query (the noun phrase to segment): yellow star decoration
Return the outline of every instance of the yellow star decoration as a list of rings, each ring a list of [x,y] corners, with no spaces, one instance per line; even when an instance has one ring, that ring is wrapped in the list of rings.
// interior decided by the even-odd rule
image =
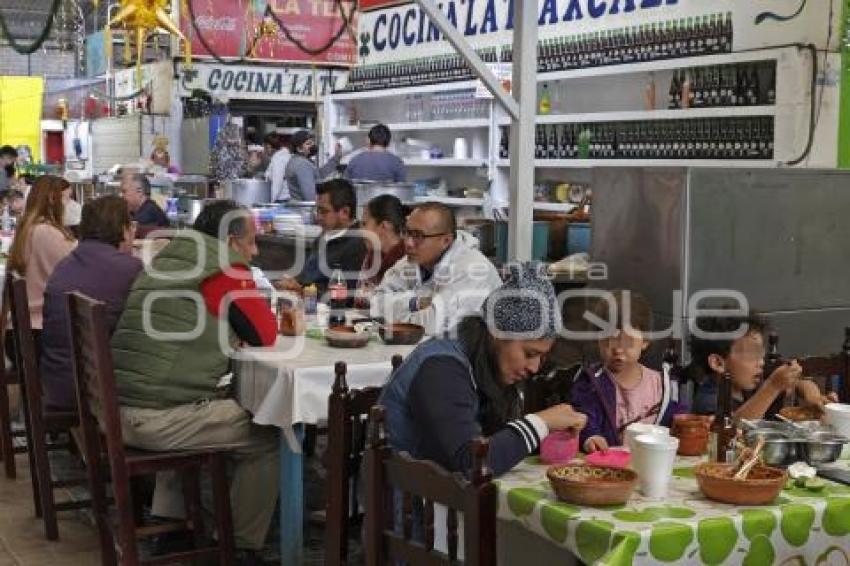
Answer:
[[[120,9],[104,28],[107,53],[107,57],[111,57],[112,31],[113,26],[122,25],[122,30],[115,30],[127,34],[127,46],[132,35],[136,41],[137,59],[137,77],[141,86],[141,65],[145,41],[149,35],[155,32],[158,27],[164,28],[181,39],[184,43],[185,63],[188,67],[191,63],[191,45],[184,35],[171,19],[166,11],[170,0],[120,0]]]

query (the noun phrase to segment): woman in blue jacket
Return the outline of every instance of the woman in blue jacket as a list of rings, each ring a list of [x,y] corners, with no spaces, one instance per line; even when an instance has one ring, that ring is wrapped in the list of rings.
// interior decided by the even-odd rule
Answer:
[[[503,474],[537,449],[550,430],[581,429],[587,419],[567,405],[558,405],[535,414],[518,417],[519,397],[515,385],[538,372],[542,359],[552,346],[560,318],[557,301],[551,283],[542,276],[536,264],[513,265],[506,282],[484,300],[481,314],[463,319],[451,338],[432,339],[417,347],[394,374],[382,393],[381,402],[386,408],[386,421],[390,445],[397,451],[406,451],[416,458],[432,460],[450,471],[468,472],[472,464],[470,441],[482,435],[489,437],[488,465],[496,475]]]

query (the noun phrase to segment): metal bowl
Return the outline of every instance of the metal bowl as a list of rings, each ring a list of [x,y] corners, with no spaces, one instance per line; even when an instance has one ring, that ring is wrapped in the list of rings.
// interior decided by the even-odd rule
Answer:
[[[817,432],[811,434],[805,441],[800,443],[801,454],[805,460],[809,465],[816,466],[821,464],[832,463],[838,459],[844,446],[848,441],[846,437],[829,432]]]
[[[745,439],[748,446],[755,446],[759,438],[764,438],[765,444],[761,454],[765,464],[772,466],[785,466],[797,461],[799,439],[793,438],[782,432],[771,429],[756,429],[747,433]]]

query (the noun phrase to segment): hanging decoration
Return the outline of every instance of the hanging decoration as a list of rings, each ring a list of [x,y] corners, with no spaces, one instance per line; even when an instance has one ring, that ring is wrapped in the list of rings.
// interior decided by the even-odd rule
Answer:
[[[142,79],[141,67],[146,39],[160,27],[165,29],[182,40],[184,44],[185,66],[191,66],[191,44],[168,15],[166,8],[169,4],[169,0],[120,0],[120,8],[118,12],[107,24],[104,35],[107,45],[111,45],[113,31],[126,34],[125,47],[125,57],[131,40],[135,42],[136,52],[137,77],[140,84]],[[117,25],[122,27],[113,30]]]

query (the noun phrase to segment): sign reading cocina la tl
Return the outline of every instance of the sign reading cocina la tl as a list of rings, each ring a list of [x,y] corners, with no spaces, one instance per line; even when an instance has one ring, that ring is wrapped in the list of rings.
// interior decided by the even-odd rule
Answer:
[[[336,89],[344,87],[347,81],[348,72],[339,70],[315,70],[308,68],[193,64],[190,68],[180,67],[178,83],[181,96],[188,96],[194,88],[208,91],[214,98],[225,99],[254,99],[313,102]]]
[[[793,43],[814,44],[822,49],[826,47],[829,27],[830,2],[826,0],[537,0],[539,33],[540,39],[603,31],[717,15],[732,14],[734,34],[734,49],[739,50]],[[363,13],[359,21],[359,51],[362,65],[425,57],[454,52],[417,4],[412,3]],[[477,47],[491,47],[509,43],[512,37],[514,8],[514,0],[441,0],[438,5],[452,23]],[[833,10],[832,30],[840,29],[840,10]],[[831,50],[837,49],[839,33],[833,33]]]

